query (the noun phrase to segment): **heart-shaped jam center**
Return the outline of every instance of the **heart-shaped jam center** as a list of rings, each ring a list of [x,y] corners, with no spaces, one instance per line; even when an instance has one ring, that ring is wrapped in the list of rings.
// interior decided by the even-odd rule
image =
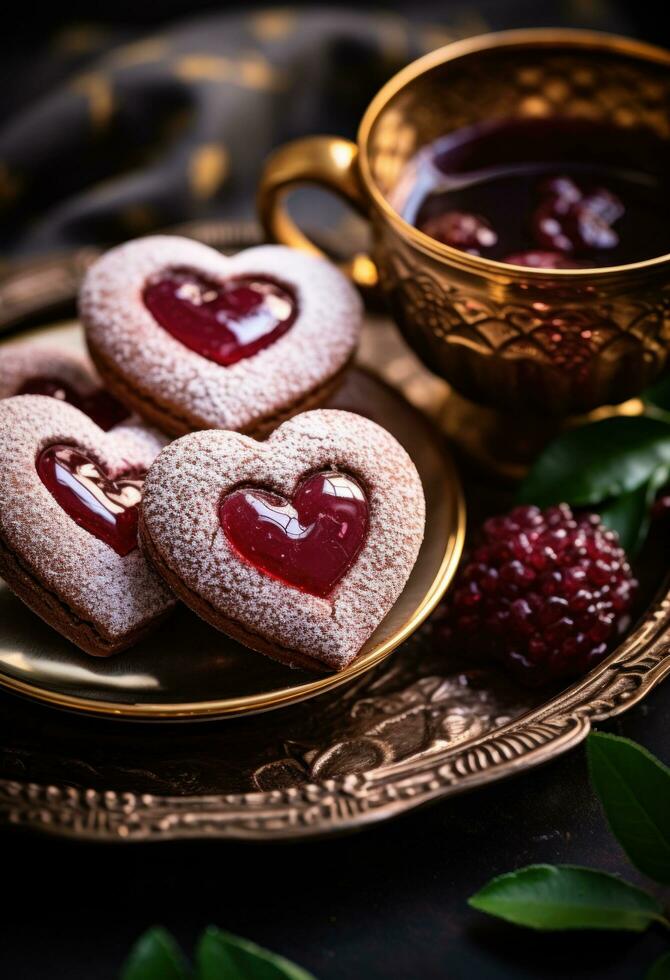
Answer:
[[[80,526],[113,548],[122,558],[137,547],[138,505],[141,499],[144,475],[137,472],[113,479],[109,478],[98,464],[83,452],[75,447],[64,445],[54,445],[42,451],[37,460],[37,471],[42,481],[63,510]]]
[[[190,270],[171,270],[146,285],[143,296],[144,304],[159,324],[186,347],[221,365],[228,366],[253,355],[278,340],[293,324],[297,311],[295,296],[288,288],[269,278],[258,275],[242,276],[216,284]]]
[[[365,540],[369,519],[368,503],[364,492],[358,482],[349,475],[333,472],[322,472],[309,477],[300,484],[291,502],[272,492],[251,488],[241,488],[224,497],[219,510],[220,523],[228,540],[241,557],[263,572],[303,591],[321,597],[327,597],[353,564]]]
[[[49,376],[36,376],[26,380],[17,391],[17,395],[33,394],[52,397],[70,404],[84,412],[101,428],[107,431],[127,418],[129,414],[126,408],[105,389],[99,389],[86,396],[79,394],[76,390],[61,379]]]

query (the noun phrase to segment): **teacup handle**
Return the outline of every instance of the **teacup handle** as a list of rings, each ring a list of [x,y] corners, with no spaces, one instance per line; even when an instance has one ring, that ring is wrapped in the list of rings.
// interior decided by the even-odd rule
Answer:
[[[313,136],[290,142],[272,153],[264,165],[258,188],[257,203],[259,216],[266,233],[272,240],[324,258],[324,253],[305,235],[288,214],[284,202],[289,191],[299,185],[313,183],[335,192],[364,217],[368,217],[368,207],[358,171],[358,149],[354,143],[342,138],[327,136]],[[362,290],[374,287],[378,280],[377,267],[367,254],[358,254],[341,265],[344,271]]]

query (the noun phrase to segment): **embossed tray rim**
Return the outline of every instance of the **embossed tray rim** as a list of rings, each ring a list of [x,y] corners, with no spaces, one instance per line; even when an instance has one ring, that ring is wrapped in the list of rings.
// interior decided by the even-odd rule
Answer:
[[[670,672],[670,596],[666,591],[635,631],[601,665],[569,689],[500,728],[422,760],[412,759],[376,769],[372,775],[352,775],[293,788],[235,794],[180,796],[129,793],[0,780],[0,821],[79,840],[118,842],[219,838],[254,840],[284,840],[323,836],[335,832],[350,831],[544,763],[584,740],[594,722],[613,717],[637,703]]]
[[[601,665],[566,690],[500,728],[429,755],[379,767],[368,775],[352,775],[285,789],[234,794],[176,796],[105,791],[69,786],[0,780],[0,821],[82,840],[116,842],[210,838],[226,838],[250,840],[284,840],[319,836],[355,829],[496,780],[547,761],[583,741],[593,723],[613,717],[639,702],[670,673],[670,595],[666,585],[635,629]]]

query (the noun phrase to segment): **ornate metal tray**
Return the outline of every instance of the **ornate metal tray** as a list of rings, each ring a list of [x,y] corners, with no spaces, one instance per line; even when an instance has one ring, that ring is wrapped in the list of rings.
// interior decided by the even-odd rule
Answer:
[[[272,713],[192,726],[124,724],[70,715],[7,695],[0,696],[0,821],[82,839],[117,841],[213,837],[281,839],[320,835],[355,828],[535,765],[579,743],[593,722],[618,714],[643,696],[670,671],[670,598],[664,594],[651,602],[632,634],[600,667],[567,690],[533,697],[510,684],[497,671],[472,670],[444,647],[435,617],[427,622],[389,659],[335,691]],[[448,393],[446,386],[426,374],[396,335],[392,325],[379,316],[367,334],[360,357],[422,409],[439,417]],[[44,309],[55,300],[70,300],[89,251],[15,272],[5,291],[0,284],[0,314],[4,322]],[[189,230],[217,245],[243,240],[248,230],[212,225]],[[502,502],[483,485],[471,485],[472,504],[486,511]],[[646,594],[651,596],[661,580],[652,559],[645,559]]]

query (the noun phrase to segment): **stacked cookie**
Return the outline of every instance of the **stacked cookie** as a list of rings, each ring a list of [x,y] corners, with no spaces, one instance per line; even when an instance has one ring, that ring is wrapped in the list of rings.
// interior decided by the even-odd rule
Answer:
[[[89,654],[104,656],[129,647],[169,615],[178,597],[216,628],[286,664],[337,670],[348,665],[398,597],[416,560],[423,535],[424,503],[420,479],[410,458],[390,434],[371,421],[350,413],[318,408],[334,390],[355,351],[362,323],[361,300],[346,278],[329,263],[282,247],[264,246],[229,257],[188,239],[160,236],[135,241],[111,250],[89,269],[80,294],[80,312],[91,357],[107,389],[102,388],[90,363],[61,351],[28,344],[0,351],[0,572],[22,601]]]

